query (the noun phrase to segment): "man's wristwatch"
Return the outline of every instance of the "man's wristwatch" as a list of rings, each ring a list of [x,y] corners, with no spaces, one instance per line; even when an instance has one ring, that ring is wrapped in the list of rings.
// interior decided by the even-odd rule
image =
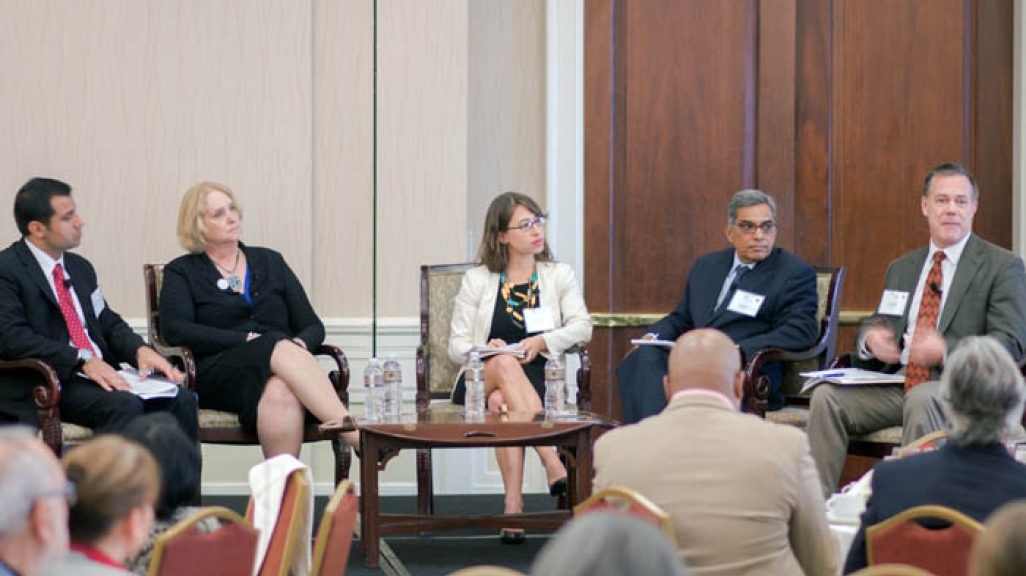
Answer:
[[[92,351],[84,349],[77,349],[77,360],[75,368],[80,370],[84,365],[95,357]]]

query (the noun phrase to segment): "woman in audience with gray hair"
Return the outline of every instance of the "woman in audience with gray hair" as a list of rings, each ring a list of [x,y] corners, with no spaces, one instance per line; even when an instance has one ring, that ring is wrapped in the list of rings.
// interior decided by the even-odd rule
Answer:
[[[941,396],[949,421],[948,442],[938,450],[897,460],[881,462],[874,469],[871,496],[845,565],[846,574],[866,566],[865,528],[883,521],[911,507],[922,505],[940,505],[953,508],[981,522],[1000,506],[1012,500],[1026,498],[1026,466],[1014,461],[1007,441],[1022,434],[1021,420],[1026,392],[1026,383],[1011,356],[997,340],[986,335],[964,338],[947,360],[941,380]]]
[[[635,575],[688,576],[689,572],[680,557],[674,543],[652,523],[622,513],[597,511],[584,514],[574,519],[560,530],[544,547],[534,561],[531,572],[531,576],[631,576]]]

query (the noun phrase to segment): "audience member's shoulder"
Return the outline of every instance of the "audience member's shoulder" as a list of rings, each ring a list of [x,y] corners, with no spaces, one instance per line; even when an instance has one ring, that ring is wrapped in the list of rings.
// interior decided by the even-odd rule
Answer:
[[[707,253],[700,256],[696,259],[693,268],[703,265],[707,265],[716,263],[726,259],[732,260],[734,249],[731,248],[730,248]]]
[[[801,257],[795,254],[790,252],[783,248],[778,247],[773,250],[776,257],[779,258],[782,263],[789,267],[793,267],[807,269],[810,271],[813,270],[813,266]]]
[[[76,265],[93,271],[93,267],[89,260],[79,254],[72,252],[64,252],[64,259],[67,265]]]

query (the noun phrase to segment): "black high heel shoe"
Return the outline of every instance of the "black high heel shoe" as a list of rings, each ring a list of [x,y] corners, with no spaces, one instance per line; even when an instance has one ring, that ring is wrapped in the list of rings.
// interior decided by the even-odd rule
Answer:
[[[558,497],[566,494],[568,489],[568,481],[567,477],[563,477],[553,482],[549,485],[549,491],[550,495],[554,497]]]

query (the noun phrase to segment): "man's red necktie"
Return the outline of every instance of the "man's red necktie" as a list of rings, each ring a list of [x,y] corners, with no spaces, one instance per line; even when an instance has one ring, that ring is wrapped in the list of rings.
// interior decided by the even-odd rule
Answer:
[[[58,262],[53,270],[53,278],[58,298],[59,306],[66,323],[72,342],[76,348],[95,352],[77,313],[69,290],[65,282],[63,267]]]

